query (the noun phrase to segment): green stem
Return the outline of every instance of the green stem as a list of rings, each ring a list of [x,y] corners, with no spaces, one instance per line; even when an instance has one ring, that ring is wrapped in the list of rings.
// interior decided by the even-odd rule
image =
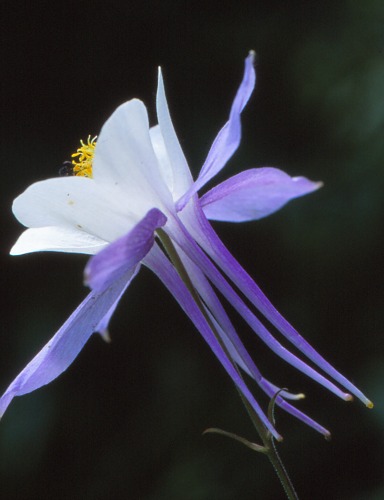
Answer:
[[[295,490],[291,480],[283,463],[277,451],[274,441],[272,436],[271,441],[271,446],[267,455],[271,463],[274,468],[276,473],[289,500],[298,500],[299,498]]]
[[[238,388],[238,392],[243,403],[253,424],[263,443],[263,453],[267,456],[273,467],[280,481],[288,499],[289,500],[299,500],[288,474],[283,464],[275,446],[274,439],[250,404]],[[205,307],[188,274],[172,242],[168,236],[163,230],[159,229],[157,232],[160,240],[164,248],[177,271],[186,286],[210,327],[218,341],[240,376],[242,376],[237,366],[233,361],[227,349],[223,343],[215,327],[206,311]]]
[[[264,453],[268,458],[272,465],[289,500],[298,500],[298,496],[286,469],[277,451],[273,436],[269,433],[252,407],[240,391],[238,391],[241,399],[256,430],[262,440],[265,449]]]

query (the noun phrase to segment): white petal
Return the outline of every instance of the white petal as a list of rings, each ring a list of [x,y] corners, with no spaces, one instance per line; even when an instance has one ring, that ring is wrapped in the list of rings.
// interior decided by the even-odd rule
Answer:
[[[32,228],[24,231],[10,251],[10,255],[19,255],[31,252],[40,251],[59,251],[73,253],[96,254],[105,247],[108,243],[83,231],[69,227],[43,227],[41,228]]]
[[[177,199],[183,195],[193,183],[193,179],[183,152],[174,129],[171,119],[166,98],[161,70],[159,67],[158,80],[158,87],[156,100],[158,121],[172,168],[173,176],[173,193],[174,199]]]
[[[150,136],[154,151],[156,155],[162,176],[171,193],[173,193],[174,185],[172,167],[161,131],[160,127],[161,126],[157,125],[150,128]]]
[[[105,241],[111,242],[129,231],[139,219],[136,215],[129,211],[130,202],[118,188],[97,185],[93,179],[82,177],[65,177],[45,180],[32,185],[14,201],[13,212],[20,222],[28,227],[43,227],[50,226],[70,228],[81,230]],[[68,247],[73,246],[69,240]]]
[[[161,210],[166,206],[171,204],[171,195],[162,177],[150,137],[147,112],[143,103],[136,98],[118,107],[104,125],[98,138],[93,164],[93,177],[97,184],[117,186],[123,191],[143,217],[148,210],[155,207]]]

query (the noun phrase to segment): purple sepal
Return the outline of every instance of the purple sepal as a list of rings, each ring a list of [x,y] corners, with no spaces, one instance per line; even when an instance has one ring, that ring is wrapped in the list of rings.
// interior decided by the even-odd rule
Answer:
[[[84,270],[85,282],[92,290],[101,292],[108,288],[119,276],[138,264],[149,251],[153,245],[155,236],[154,231],[165,224],[167,219],[163,213],[155,208],[150,210],[142,220],[128,233],[112,243],[89,260]]]
[[[109,323],[123,294],[124,294],[129,285],[131,281],[135,278],[139,271],[141,266],[137,265],[133,272],[131,279],[127,282],[125,287],[121,291],[119,295],[109,310],[102,319],[96,327],[95,332],[99,333],[105,341],[110,342],[109,331],[108,332]]]
[[[259,219],[268,215],[278,210],[292,199],[309,193],[321,187],[322,183],[310,181],[304,177],[292,177],[277,168],[266,167],[247,170],[236,175],[216,186],[205,194],[200,201],[205,215],[209,219],[232,222],[240,222]]]
[[[0,419],[13,398],[33,391],[52,381],[68,368],[79,353],[91,335],[96,331],[103,319],[109,312],[135,275],[137,270],[133,269],[123,275],[105,291],[101,293],[91,292],[72,314],[54,336],[21,372],[10,385],[0,400]]]
[[[232,105],[229,119],[220,131],[214,141],[209,152],[205,162],[202,167],[198,178],[188,191],[181,197],[177,204],[177,210],[180,211],[187,203],[193,194],[194,194],[223,168],[234,153],[238,147],[241,139],[241,125],[240,116],[251,95],[255,85],[256,77],[253,65],[255,56],[254,52],[250,52],[248,56],[245,60],[245,66],[243,79],[238,90]]]

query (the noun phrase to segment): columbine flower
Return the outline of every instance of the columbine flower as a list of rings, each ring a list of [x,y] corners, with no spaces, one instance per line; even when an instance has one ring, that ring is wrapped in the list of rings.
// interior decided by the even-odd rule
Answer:
[[[291,177],[277,168],[259,168],[243,171],[218,185],[199,198],[197,192],[222,169],[239,145],[241,134],[240,115],[254,88],[255,76],[253,65],[254,54],[250,53],[245,62],[244,76],[231,108],[229,119],[217,136],[198,177],[194,183],[171,121],[160,70],[156,105],[159,125],[149,128],[146,108],[140,100],[134,99],[118,107],[102,128],[95,147],[95,140],[88,139],[74,156],[73,176],[54,178],[33,184],[14,201],[13,210],[19,221],[29,228],[20,237],[10,252],[15,255],[36,251],[56,251],[94,254],[85,267],[85,281],[92,290],[54,336],[14,380],[0,400],[0,417],[14,397],[28,393],[50,382],[67,369],[94,331],[106,335],[109,321],[123,293],[143,265],[151,269],[166,286],[195,325],[242,394],[275,438],[281,438],[244,382],[242,371],[253,378],[270,399],[281,389],[263,377],[243,345],[217,295],[216,289],[245,320],[253,331],[281,358],[319,383],[344,400],[352,400],[352,393],[368,406],[373,405],[358,389],[318,354],[276,310],[252,279],[225,247],[207,219],[235,222],[259,219],[277,210],[290,200],[316,190],[322,184],[312,182],[303,177]],[[284,390],[276,398],[276,404],[326,436],[328,431],[293,406],[289,401],[303,397]],[[323,375],[285,348],[254,313],[262,316],[326,375]],[[344,393],[334,382],[345,388]],[[243,296],[247,298],[251,306],[245,303]]]

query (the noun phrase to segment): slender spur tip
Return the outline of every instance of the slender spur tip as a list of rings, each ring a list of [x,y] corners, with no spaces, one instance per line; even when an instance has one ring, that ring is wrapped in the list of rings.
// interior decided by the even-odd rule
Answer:
[[[279,393],[284,399],[294,400],[298,400],[305,399],[306,397],[304,393],[292,393],[287,390],[282,389]]]
[[[108,330],[106,329],[104,330],[99,332],[99,333],[103,340],[107,343],[111,343],[111,338]]]
[[[324,437],[326,441],[331,441],[332,437],[330,432],[328,430],[325,434],[324,432]]]
[[[347,402],[351,401],[351,403],[354,399],[354,398],[351,394],[347,393],[344,396],[345,401],[349,401]]]
[[[374,403],[372,401],[368,400],[366,403],[366,407],[370,409],[373,409],[374,407]]]
[[[299,400],[307,398],[305,397],[307,396],[303,393],[300,393],[295,395],[295,399]]]
[[[249,53],[249,55],[252,59],[254,61],[256,56],[256,52],[254,50],[250,50]]]

